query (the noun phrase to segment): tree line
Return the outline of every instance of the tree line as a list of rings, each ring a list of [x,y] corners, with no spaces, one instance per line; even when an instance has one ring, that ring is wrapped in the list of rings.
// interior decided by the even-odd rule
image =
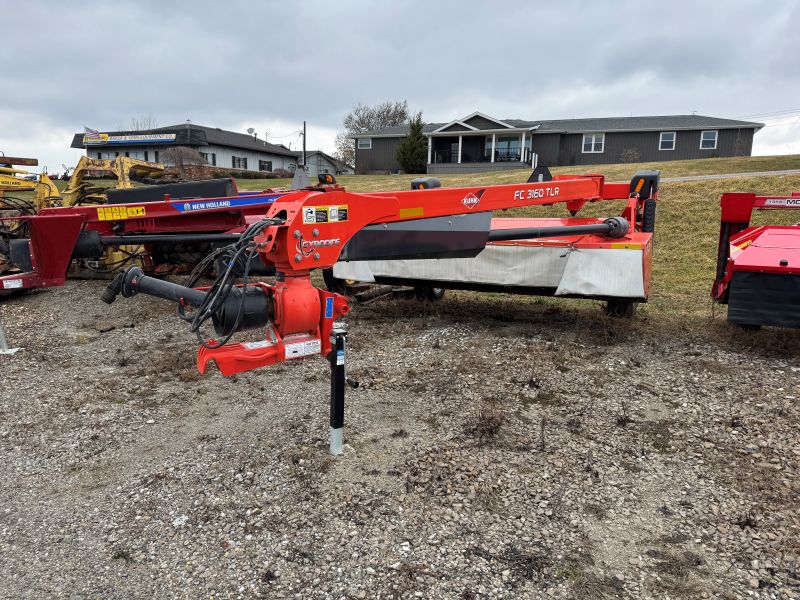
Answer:
[[[423,133],[424,124],[421,112],[410,114],[407,101],[389,101],[374,105],[357,104],[345,117],[343,121],[344,131],[337,133],[335,157],[346,164],[355,165],[355,141],[351,136],[392,126],[409,125],[409,134],[402,139],[395,157],[405,173],[425,173],[427,161],[427,141]]]

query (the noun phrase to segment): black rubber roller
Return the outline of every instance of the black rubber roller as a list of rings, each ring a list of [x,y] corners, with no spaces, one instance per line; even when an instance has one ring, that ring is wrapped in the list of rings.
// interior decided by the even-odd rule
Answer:
[[[609,228],[606,236],[613,238],[620,238],[625,236],[628,232],[630,227],[628,221],[622,217],[612,217],[605,220],[604,222]]]

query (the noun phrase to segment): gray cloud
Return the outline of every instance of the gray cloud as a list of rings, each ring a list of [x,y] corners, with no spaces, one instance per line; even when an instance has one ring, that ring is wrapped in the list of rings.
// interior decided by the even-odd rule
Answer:
[[[108,130],[138,115],[152,113],[162,125],[191,120],[221,127],[239,127],[246,123],[277,123],[291,130],[304,119],[315,125],[320,144],[327,146],[342,117],[354,104],[405,98],[429,120],[444,121],[477,110],[503,118],[554,118],[699,112],[715,116],[738,117],[800,107],[800,59],[794,32],[800,19],[800,5],[792,0],[711,2],[702,0],[650,3],[635,1],[477,2],[397,0],[391,3],[358,1],[250,2],[237,1],[17,3],[9,6],[11,22],[32,24],[4,30],[4,47],[14,49],[13,77],[3,79],[0,112],[1,150],[11,154],[42,152],[52,165],[68,159],[66,138],[60,159],[53,132],[66,136],[85,125]],[[756,135],[766,149],[773,134],[782,151],[800,151],[800,130],[776,125]]]

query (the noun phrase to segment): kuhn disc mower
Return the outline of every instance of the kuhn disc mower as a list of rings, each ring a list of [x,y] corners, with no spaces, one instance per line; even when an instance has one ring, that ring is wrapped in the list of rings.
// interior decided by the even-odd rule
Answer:
[[[800,209],[800,192],[787,196],[760,196],[750,193],[724,193],[721,198],[721,221],[716,276],[711,295],[716,302],[728,305],[728,321],[743,326],[756,327],[766,325],[795,328],[800,328],[800,224],[789,226],[770,225],[750,226],[752,210]]]
[[[341,453],[345,383],[345,331],[335,321],[350,312],[346,297],[311,285],[311,270],[331,268],[336,262],[415,259],[476,257],[493,237],[492,211],[522,206],[566,203],[568,210],[577,211],[586,203],[611,198],[628,199],[627,217],[613,217],[588,223],[564,224],[542,227],[505,227],[495,239],[507,241],[592,234],[623,244],[632,243],[631,225],[642,220],[645,200],[638,195],[651,182],[645,174],[629,184],[605,183],[602,175],[563,175],[546,182],[466,188],[441,188],[373,194],[350,193],[335,185],[283,193],[268,208],[264,217],[253,223],[228,250],[228,265],[209,289],[195,289],[147,276],[136,266],[116,278],[102,296],[110,304],[120,292],[125,298],[143,293],[178,302],[179,313],[201,342],[196,364],[203,374],[213,362],[225,376],[293,359],[320,355],[328,358],[331,365],[331,453]],[[277,272],[275,284],[247,283],[247,266],[256,255],[266,264],[274,265]],[[265,338],[255,342],[228,343],[236,332],[247,329],[263,329]],[[237,283],[234,264],[245,264],[243,281]],[[209,319],[216,334],[202,332]]]
[[[602,233],[592,233],[587,226],[603,224],[603,218],[575,218],[585,201],[565,203],[572,217],[534,218],[493,218],[486,248],[473,258],[446,258],[439,260],[375,260],[354,262],[338,261],[327,275],[326,284],[343,289],[345,281],[381,284],[385,287],[358,294],[356,298],[374,299],[382,292],[390,293],[393,286],[412,287],[420,298],[436,299],[446,289],[455,289],[605,300],[609,313],[618,316],[631,316],[637,303],[647,301],[649,294],[651,260],[659,171],[641,171],[633,178],[630,188],[631,197],[621,214],[632,226],[624,241],[612,239]],[[527,239],[520,239],[516,232],[528,228],[533,234]],[[467,196],[463,202],[468,210],[474,210],[471,204],[479,198]],[[430,178],[422,178],[411,186],[428,185]],[[613,193],[597,200],[617,200],[619,194]],[[545,180],[551,180],[550,172],[545,169]],[[582,228],[571,235],[569,227]]]

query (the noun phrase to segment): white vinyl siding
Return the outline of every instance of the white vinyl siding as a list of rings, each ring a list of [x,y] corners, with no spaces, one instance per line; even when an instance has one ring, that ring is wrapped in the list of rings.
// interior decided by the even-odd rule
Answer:
[[[362,150],[371,149],[372,147],[372,139],[370,138],[359,138],[357,142],[357,148]]]
[[[268,152],[258,152],[236,148],[213,145],[197,147],[198,152],[208,157],[207,161],[210,166],[218,166],[222,168],[231,168],[233,157],[246,159],[247,170],[256,171],[260,161],[271,161],[273,170],[283,169],[292,171],[296,166],[298,160],[293,156],[287,156],[275,154]],[[87,156],[94,158],[106,158],[113,159],[118,155],[124,156],[127,151],[131,157],[142,158],[147,154],[146,160],[157,162],[164,158],[164,152],[171,146],[165,145],[157,146],[143,146],[129,147],[121,146],[108,149],[90,148],[86,149]]]
[[[713,150],[717,148],[718,131],[714,130],[709,131],[702,131],[700,141],[700,149]]]
[[[219,166],[223,168],[231,168],[232,160],[233,156],[247,159],[247,166],[248,170],[256,171],[259,164],[259,160],[271,161],[273,170],[283,169],[288,170],[293,170],[296,166],[297,162],[297,158],[290,156],[286,156],[269,153],[263,153],[228,147],[215,146],[203,146],[197,149],[201,152],[209,154],[211,166]]]
[[[661,132],[659,142],[659,150],[664,151],[670,151],[675,150],[676,140],[676,132]]]
[[[582,153],[603,153],[604,149],[604,145],[605,133],[591,133],[589,134],[584,134],[583,136]]]

